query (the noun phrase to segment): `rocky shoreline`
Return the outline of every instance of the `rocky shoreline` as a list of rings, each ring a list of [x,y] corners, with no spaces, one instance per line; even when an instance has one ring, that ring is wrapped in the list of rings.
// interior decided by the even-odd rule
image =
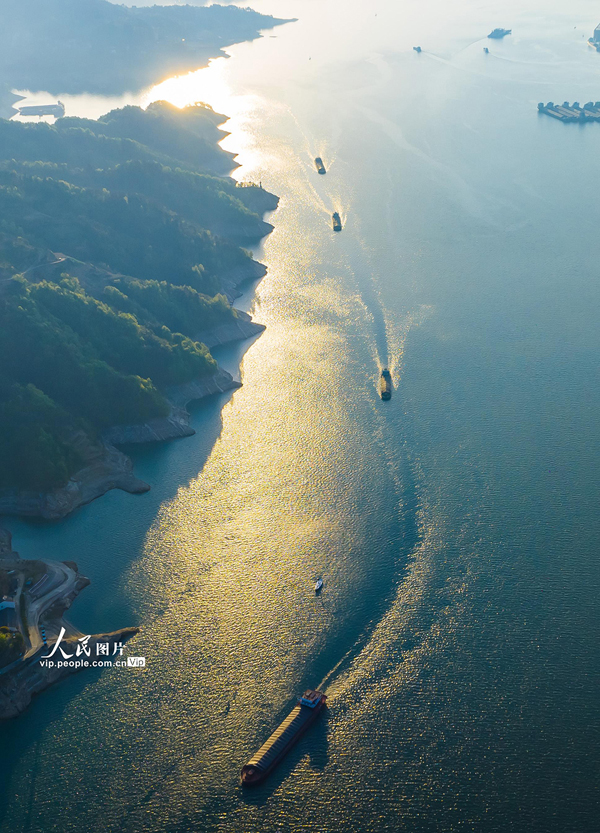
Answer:
[[[83,432],[75,437],[72,443],[82,455],[87,465],[74,474],[65,486],[48,493],[39,493],[23,491],[14,491],[0,496],[0,515],[28,517],[38,517],[50,520],[55,520],[63,518],[79,507],[89,503],[112,489],[118,488],[135,495],[148,491],[150,486],[134,476],[132,460],[108,443],[92,443]]]
[[[90,584],[90,580],[79,573],[77,565],[71,561],[59,562],[22,560],[17,552],[13,551],[11,536],[7,530],[0,528],[0,570],[20,577],[16,600],[19,622],[19,630],[25,635],[25,655],[4,668],[0,668],[0,720],[16,717],[26,709],[34,696],[56,682],[86,667],[82,664],[62,667],[42,665],[40,661],[52,651],[52,647],[63,627],[66,635],[61,644],[67,654],[76,656],[82,634],[62,617],[81,591]],[[85,648],[90,654],[80,653],[81,658],[91,664],[96,658],[96,644],[101,643],[108,644],[108,657],[120,658],[118,646],[139,632],[138,627],[127,627],[108,633],[90,635]],[[35,569],[44,570],[48,573],[62,571],[64,581],[56,589],[47,591],[46,595],[33,594],[25,582],[26,577]],[[48,633],[48,645],[43,644],[40,634],[40,626]],[[34,605],[38,608],[34,618],[31,611]]]
[[[46,649],[41,649],[38,655],[20,664],[17,668],[0,677],[0,720],[17,717],[29,706],[34,696],[55,683],[83,669],[84,668],[47,668],[40,665],[39,658]],[[108,643],[111,656],[115,645],[124,642],[139,632],[139,628],[132,627],[118,630],[110,633],[93,635],[88,641],[88,645],[94,656],[97,642]],[[67,650],[73,650],[76,639],[71,638],[63,642]]]
[[[55,520],[63,518],[79,507],[115,488],[132,493],[144,493],[151,487],[134,476],[132,460],[116,448],[116,444],[158,442],[195,434],[189,423],[190,415],[186,407],[190,402],[242,387],[227,371],[219,368],[213,375],[170,388],[166,392],[172,409],[168,417],[136,425],[115,426],[103,434],[101,442],[93,443],[84,432],[79,432],[71,441],[87,465],[74,475],[66,486],[49,493],[16,493],[0,496],[0,515],[14,515]],[[35,695],[82,668],[42,666],[40,659],[48,650],[44,645],[0,673],[0,720],[16,717],[26,709]],[[64,612],[89,581],[71,561],[62,563],[76,574],[76,579],[59,598],[53,601],[43,620],[45,627],[56,634],[64,627],[68,636],[63,647],[69,653],[75,653],[81,634],[63,618]],[[266,327],[255,322],[245,313],[237,311],[235,320],[198,336],[210,347],[260,335]],[[0,569],[17,571],[34,562],[23,561],[13,549],[10,532],[0,527]],[[90,636],[87,644],[94,658],[97,643],[108,643],[110,656],[116,646],[138,633],[138,627],[129,627],[112,632]],[[51,562],[40,562],[50,569]]]
[[[103,434],[103,442],[114,445],[160,442],[178,438],[191,436],[196,432],[189,425],[190,414],[185,407],[191,402],[241,387],[241,383],[234,380],[231,374],[219,367],[215,374],[191,382],[167,389],[167,397],[172,406],[168,417],[154,419],[141,424],[114,426]]]
[[[49,520],[62,519],[78,508],[89,503],[113,489],[120,489],[135,495],[150,491],[150,485],[134,476],[132,460],[114,446],[158,442],[191,436],[196,432],[189,425],[190,416],[186,406],[191,402],[241,387],[241,382],[236,381],[228,372],[219,367],[213,375],[167,389],[166,394],[171,406],[170,415],[138,424],[113,426],[102,434],[101,442],[93,443],[82,431],[72,438],[70,443],[86,463],[85,467],[76,472],[65,486],[46,493],[15,491],[0,495],[0,515],[43,518]],[[198,339],[210,347],[258,336],[265,330],[265,326],[254,322],[248,314],[237,310],[235,320],[198,335]]]

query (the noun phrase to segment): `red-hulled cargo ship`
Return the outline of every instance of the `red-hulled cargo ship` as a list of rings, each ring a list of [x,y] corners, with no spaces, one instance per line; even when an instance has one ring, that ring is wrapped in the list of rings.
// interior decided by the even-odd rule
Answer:
[[[314,690],[307,690],[299,700],[296,706],[264,744],[241,770],[241,778],[243,786],[254,786],[260,784],[283,758],[298,739],[309,727],[314,722],[322,708],[326,705],[326,697],[322,692]]]

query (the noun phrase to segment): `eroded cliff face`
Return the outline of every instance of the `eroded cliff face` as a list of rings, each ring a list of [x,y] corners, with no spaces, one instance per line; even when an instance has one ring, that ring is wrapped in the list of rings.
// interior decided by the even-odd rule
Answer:
[[[196,336],[196,340],[201,341],[210,349],[216,346],[239,340],[244,340],[259,335],[266,329],[265,325],[253,321],[250,315],[241,311],[237,310],[235,320],[221,325],[210,330],[200,333]]]
[[[75,509],[90,502],[112,489],[117,488],[136,494],[148,491],[150,486],[134,476],[132,460],[108,443],[93,443],[84,432],[79,432],[69,440],[86,463],[85,467],[74,474],[65,486],[48,493],[40,493],[17,491],[3,494],[0,498],[0,515],[11,515],[37,517],[53,520],[63,518]]]

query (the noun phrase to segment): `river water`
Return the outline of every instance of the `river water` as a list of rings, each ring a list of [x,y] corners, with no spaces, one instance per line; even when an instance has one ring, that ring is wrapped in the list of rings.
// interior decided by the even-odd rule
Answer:
[[[21,718],[3,725],[2,831],[196,831],[353,833],[357,831],[576,832],[598,830],[599,538],[599,209],[600,127],[561,124],[536,112],[537,101],[600,99],[600,56],[585,44],[598,19],[584,0],[490,3],[376,0],[261,0],[254,8],[299,20],[232,49],[230,59],[144,94],[181,104],[200,99],[231,115],[225,147],[240,153],[237,178],[256,180],[282,197],[273,232],[259,252],[270,273],[240,304],[268,326],[260,340],[220,350],[219,361],[244,380],[241,390],[194,407],[194,438],[132,451],[137,474],[153,486],[144,497],[113,492],[59,524],[10,523],[22,555],[76,560],[93,583],[72,606],[71,619],[86,633],[138,623],[142,629],[127,651],[147,658],[146,670],[118,669],[81,674],[42,694]],[[239,786],[239,768],[291,707],[295,693],[321,683],[331,708],[262,787],[248,795]],[[377,398],[377,376],[385,364],[392,368],[395,391],[388,404]],[[504,41],[484,40],[496,25],[514,28]],[[332,210],[339,210],[346,227],[336,236],[329,224]],[[318,177],[311,160],[321,154],[329,173]],[[311,588],[320,575],[326,584],[318,599]]]

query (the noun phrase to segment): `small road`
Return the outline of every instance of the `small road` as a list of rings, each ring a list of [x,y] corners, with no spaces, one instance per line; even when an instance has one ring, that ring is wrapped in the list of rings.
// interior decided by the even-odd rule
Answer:
[[[41,587],[42,593],[38,598],[27,600],[27,616],[30,646],[25,655],[24,659],[36,652],[44,644],[40,633],[39,624],[40,617],[58,601],[71,593],[75,588],[78,576],[76,572],[61,562],[45,561],[48,578]],[[20,602],[22,603],[25,594],[21,593]]]
[[[50,262],[41,263],[30,267],[21,274],[26,275],[34,270],[59,264],[64,262],[69,259],[67,257],[62,255],[57,259]],[[0,278],[0,295],[2,291],[6,286],[14,278],[11,276],[8,277]]]

